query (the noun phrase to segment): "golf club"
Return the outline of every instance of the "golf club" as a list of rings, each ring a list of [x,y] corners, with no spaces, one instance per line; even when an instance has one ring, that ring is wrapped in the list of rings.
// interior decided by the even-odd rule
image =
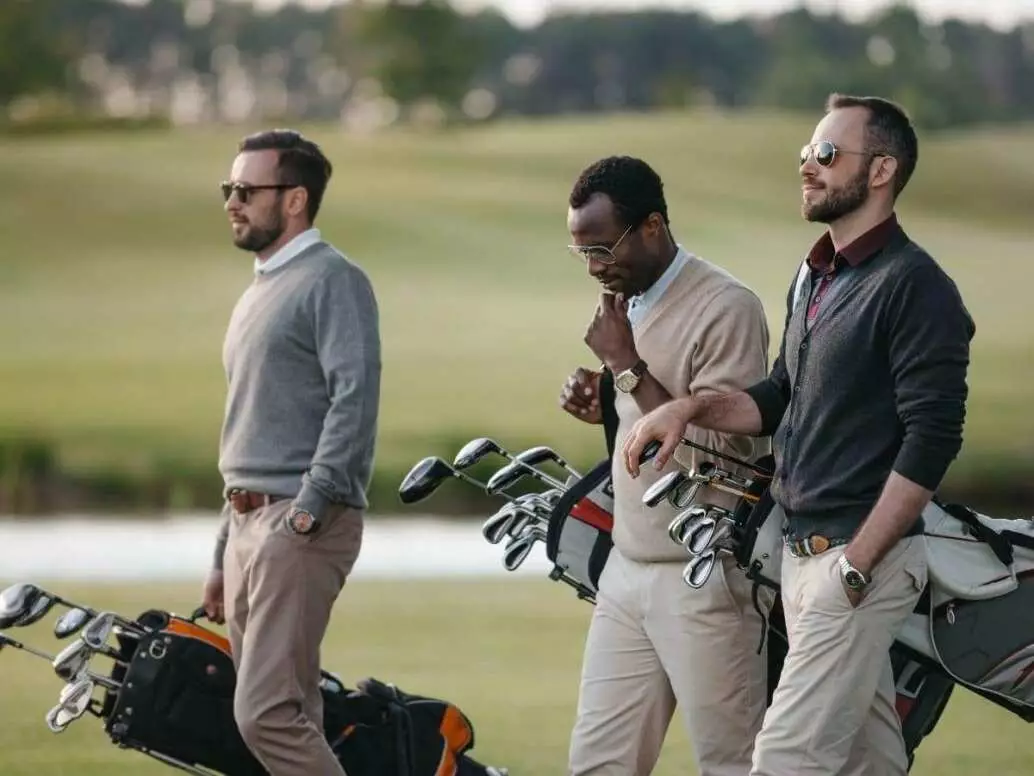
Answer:
[[[686,537],[683,544],[687,551],[692,555],[700,556],[706,553],[714,547],[717,542],[729,535],[732,529],[731,522],[715,515],[713,510],[709,510],[707,516],[686,533]]]
[[[84,677],[66,685],[61,694],[59,704],[49,711],[45,720],[50,730],[55,733],[63,732],[71,722],[83,716],[93,705],[92,694],[97,684],[91,679]]]
[[[668,530],[669,537],[677,544],[684,545],[687,535],[698,522],[706,518],[707,514],[707,507],[696,505],[688,508],[677,514],[675,518],[669,523]]]
[[[416,503],[431,496],[443,482],[450,477],[455,477],[484,490],[486,485],[456,469],[441,458],[436,456],[429,456],[418,462],[407,474],[400,485],[398,493],[401,501],[406,504]],[[493,493],[509,501],[513,501],[512,497],[504,493]]]
[[[515,460],[494,473],[487,482],[485,488],[490,495],[495,495],[498,491],[508,488],[524,477],[530,476],[554,489],[564,489],[566,485],[522,461]]]
[[[686,567],[683,573],[683,579],[689,586],[695,589],[701,588],[706,582],[712,573],[717,557],[716,551],[711,550],[694,558]]]
[[[697,470],[698,474],[711,480],[720,480],[731,486],[737,487],[746,492],[752,486],[752,481],[742,477],[733,474],[721,468],[713,462],[709,461],[703,461],[698,465]]]
[[[58,596],[43,590],[36,585],[29,583],[19,583],[6,588],[0,595],[0,630],[10,627],[23,627],[37,621],[47,614],[56,603],[72,608],[83,608],[92,614],[96,614],[85,607],[81,607]]]
[[[677,470],[666,473],[650,486],[646,490],[642,498],[642,503],[650,508],[655,507],[672,493],[677,486],[687,479],[688,475],[681,470]]]
[[[545,541],[546,532],[537,526],[532,526],[507,544],[504,552],[503,565],[508,571],[514,571],[526,560],[534,545],[538,541]]]
[[[57,639],[64,640],[80,630],[89,620],[91,616],[89,612],[79,607],[70,609],[60,616],[54,625],[54,635]]]
[[[514,503],[510,503],[503,506],[495,513],[485,520],[482,527],[482,534],[487,541],[492,544],[498,544],[509,532],[519,513],[523,513],[524,509]]]
[[[750,470],[766,478],[771,478],[772,472],[762,467],[731,455],[719,452],[714,449],[683,437],[679,443],[720,459],[725,460]],[[640,463],[656,454],[661,444],[655,441],[646,446],[640,459]],[[651,445],[657,446],[651,452]]]
[[[6,634],[0,633],[0,652],[6,646],[21,650],[50,662],[54,659],[48,654],[10,638]]]
[[[528,449],[514,456],[514,460],[525,462],[531,465],[537,465],[546,461],[551,461],[557,464],[572,476],[579,479],[583,476],[572,467],[569,464],[566,460],[555,451],[547,446],[537,446]]]

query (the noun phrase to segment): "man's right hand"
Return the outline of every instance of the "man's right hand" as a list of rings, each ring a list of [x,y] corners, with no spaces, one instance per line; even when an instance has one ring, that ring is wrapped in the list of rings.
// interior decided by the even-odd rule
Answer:
[[[204,586],[202,604],[208,619],[217,624],[223,624],[225,620],[224,593],[224,572],[214,568],[209,574]]]
[[[594,372],[584,368],[578,368],[567,380],[564,385],[559,400],[560,406],[571,415],[587,423],[594,424],[602,423],[603,418],[599,395],[600,372]]]
[[[680,398],[666,403],[639,419],[630,430],[623,443],[621,454],[627,471],[633,478],[638,476],[640,468],[639,459],[647,445],[655,441],[661,442],[661,447],[653,459],[654,466],[659,470],[664,467],[679,444],[696,409],[695,404],[691,398]]]

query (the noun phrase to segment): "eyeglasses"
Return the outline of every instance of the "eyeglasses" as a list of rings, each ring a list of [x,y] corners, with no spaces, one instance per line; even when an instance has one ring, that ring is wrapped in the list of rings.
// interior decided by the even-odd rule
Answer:
[[[807,144],[801,149],[799,166],[803,166],[812,156],[818,165],[828,168],[832,165],[838,154],[867,155],[867,152],[855,151],[849,151],[839,148],[833,143],[826,140],[815,143]]]
[[[569,245],[568,250],[576,257],[587,263],[590,261],[594,261],[605,264],[611,264],[615,263],[617,259],[615,251],[620,244],[633,228],[630,224],[614,244],[610,246],[598,245]]]
[[[235,191],[241,204],[247,204],[251,193],[261,190],[284,190],[297,187],[298,184],[276,184],[254,185],[235,182],[227,182],[223,181],[220,185],[224,201],[228,201]]]

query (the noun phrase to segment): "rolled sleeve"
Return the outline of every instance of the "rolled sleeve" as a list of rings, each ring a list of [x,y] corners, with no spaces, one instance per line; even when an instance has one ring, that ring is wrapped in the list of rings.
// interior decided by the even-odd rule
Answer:
[[[967,381],[970,342],[976,329],[953,282],[935,265],[921,267],[905,276],[890,297],[887,340],[897,413],[904,430],[903,440],[893,467],[894,471],[930,491],[936,490],[961,448],[968,390]]]

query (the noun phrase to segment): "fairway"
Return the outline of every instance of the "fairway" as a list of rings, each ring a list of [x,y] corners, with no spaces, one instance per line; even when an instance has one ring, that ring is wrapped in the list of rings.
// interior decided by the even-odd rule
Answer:
[[[582,643],[591,605],[576,600],[566,587],[543,579],[533,581],[351,582],[335,612],[323,653],[323,666],[349,683],[368,675],[398,684],[403,690],[444,697],[457,703],[471,717],[476,729],[475,755],[483,762],[509,767],[511,776],[540,776],[564,773],[568,736],[575,708]],[[5,776],[141,776],[176,773],[135,753],[119,751],[105,739],[98,720],[88,715],[57,737],[46,729],[43,715],[56,703],[61,684],[45,662],[7,648],[0,656],[0,772]],[[1034,771],[1034,749],[1028,724],[967,692],[957,690],[935,733],[921,744],[912,774],[919,776],[1021,776]],[[46,585],[44,580],[34,580],[73,600],[132,616],[155,606],[185,614],[194,608],[198,591],[195,586],[126,586]],[[675,720],[654,776],[689,776],[695,773],[680,719]],[[49,633],[56,614],[17,635],[28,643],[56,652],[60,644]]]
[[[394,132],[350,137],[331,127],[306,127],[333,159],[336,170],[318,223],[325,235],[368,270],[380,302],[384,366],[377,472],[394,486],[410,464],[429,452],[450,453],[472,436],[488,433],[511,445],[549,443],[578,461],[596,461],[602,448],[600,433],[562,415],[555,398],[573,367],[596,365],[582,338],[597,296],[596,286],[566,250],[566,195],[582,166],[610,152],[641,155],[655,165],[665,180],[674,234],[686,247],[732,271],[761,294],[777,348],[786,290],[801,257],[820,229],[800,221],[796,152],[811,134],[812,118],[750,113],[725,115],[702,112],[507,123],[449,133]],[[251,257],[232,248],[217,184],[227,173],[243,128],[1,141],[0,244],[5,266],[0,286],[0,431],[55,440],[66,468],[129,472],[214,470],[224,391],[220,354],[223,331],[234,301],[251,278]],[[976,320],[966,445],[954,474],[985,471],[1004,461],[1017,473],[1034,464],[1034,414],[1028,410],[1034,363],[1030,309],[1034,130],[1015,130],[923,139],[918,172],[899,207],[903,224],[955,277]]]

